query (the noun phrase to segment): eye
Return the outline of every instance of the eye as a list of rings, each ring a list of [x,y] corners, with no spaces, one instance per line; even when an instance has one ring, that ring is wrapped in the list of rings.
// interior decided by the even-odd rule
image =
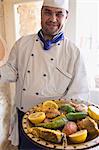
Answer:
[[[53,14],[51,12],[47,11],[45,11],[44,14],[48,16],[51,16]]]
[[[51,16],[52,14],[52,12],[50,10],[46,9],[43,11],[43,14],[47,16]]]
[[[63,17],[65,15],[62,13],[57,13],[56,16],[59,17]]]

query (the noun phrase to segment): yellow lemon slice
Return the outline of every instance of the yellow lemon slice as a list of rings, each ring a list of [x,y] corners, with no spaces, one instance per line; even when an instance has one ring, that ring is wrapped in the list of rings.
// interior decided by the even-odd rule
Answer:
[[[98,108],[94,106],[89,106],[88,109],[88,113],[90,117],[96,120],[99,120],[99,108]]]
[[[69,139],[74,143],[82,143],[86,140],[87,136],[87,130],[81,130],[77,132],[70,135],[69,134]]]
[[[44,102],[43,105],[44,108],[53,108],[58,109],[58,105],[53,101],[52,100],[48,100]]]
[[[37,124],[42,122],[45,118],[46,117],[44,112],[37,112],[30,114],[28,117],[28,118],[32,123]]]

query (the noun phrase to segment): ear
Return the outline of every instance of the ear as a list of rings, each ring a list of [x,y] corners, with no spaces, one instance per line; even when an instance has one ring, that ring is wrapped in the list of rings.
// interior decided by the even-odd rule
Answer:
[[[69,13],[66,9],[66,18],[67,20],[68,16]]]

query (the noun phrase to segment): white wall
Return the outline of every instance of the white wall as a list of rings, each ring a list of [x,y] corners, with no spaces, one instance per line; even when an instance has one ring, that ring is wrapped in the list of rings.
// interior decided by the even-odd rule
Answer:
[[[76,0],[69,0],[69,13],[68,18],[66,24],[66,34],[68,38],[75,42],[76,38]]]
[[[96,104],[99,105],[99,89],[94,89],[96,90],[90,90],[90,100],[91,102]]]

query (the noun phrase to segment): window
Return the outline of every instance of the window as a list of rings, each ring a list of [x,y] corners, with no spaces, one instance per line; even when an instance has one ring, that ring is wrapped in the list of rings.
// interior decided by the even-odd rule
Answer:
[[[44,1],[40,0],[39,1],[23,2],[15,4],[14,5],[14,10],[15,26],[15,30],[16,40],[20,38],[22,36],[27,34],[36,33],[40,28],[40,23],[41,17],[40,19],[41,15],[40,14],[42,3]]]
[[[86,65],[88,76],[89,83],[90,89],[99,89],[99,0],[77,0],[76,8],[76,42],[78,46],[81,50],[83,54]]]

